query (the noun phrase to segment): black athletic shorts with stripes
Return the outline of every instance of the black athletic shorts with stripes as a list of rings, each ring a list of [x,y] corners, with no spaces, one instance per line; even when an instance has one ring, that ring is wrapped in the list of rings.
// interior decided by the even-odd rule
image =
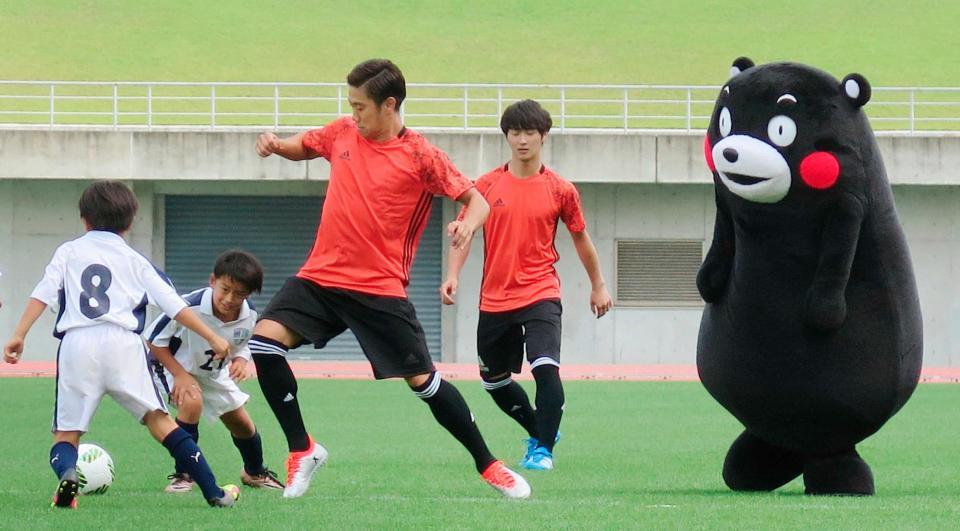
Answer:
[[[492,377],[508,372],[520,373],[525,349],[528,361],[532,363],[539,358],[548,358],[559,366],[560,357],[562,305],[559,299],[546,299],[518,309],[502,312],[480,312],[477,333],[477,344],[481,378]]]
[[[331,340],[348,329],[353,332],[370,364],[377,379],[414,376],[435,371],[428,349],[422,325],[417,319],[414,307],[407,298],[380,296],[345,289],[326,287],[298,277],[290,277],[270,301],[260,318],[276,321],[304,338],[300,345],[312,344],[318,349],[322,348]]]

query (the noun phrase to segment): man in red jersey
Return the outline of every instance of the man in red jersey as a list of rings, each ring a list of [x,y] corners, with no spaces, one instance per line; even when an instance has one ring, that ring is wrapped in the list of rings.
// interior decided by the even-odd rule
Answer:
[[[306,491],[313,473],[327,459],[327,451],[306,433],[296,395],[298,386],[285,356],[288,349],[311,343],[318,349],[348,328],[355,334],[378,379],[403,377],[419,398],[427,402],[437,421],[467,448],[484,480],[509,498],[527,498],[531,490],[525,480],[491,455],[459,390],[439,377],[429,356],[424,333],[405,291],[419,239],[428,219],[433,195],[445,195],[465,205],[462,219],[448,227],[453,247],[465,247],[488,214],[490,206],[444,154],[419,134],[404,127],[398,112],[406,94],[404,76],[392,61],[375,59],[358,64],[347,77],[352,116],[335,120],[324,127],[281,139],[271,133],[260,134],[255,148],[261,157],[277,154],[292,161],[322,157],[330,161],[330,180],[314,247],[300,271],[286,282],[264,311],[249,343],[263,392],[288,439],[287,484],[283,497],[299,497]]]
[[[567,226],[580,259],[592,283],[590,302],[593,313],[599,318],[610,310],[612,303],[602,275],[597,252],[587,232],[578,192],[573,185],[542,164],[540,152],[552,124],[549,113],[534,100],[523,100],[508,107],[502,116],[501,127],[512,150],[512,160],[477,179],[477,188],[491,206],[491,212],[484,226],[484,260],[477,339],[480,369],[484,387],[502,410],[517,421],[530,434],[521,467],[546,471],[553,468],[553,448],[557,439],[565,396],[559,375],[561,324],[560,282],[553,265],[559,260],[554,241],[559,220]],[[450,249],[447,278],[440,288],[443,304],[453,304],[460,272],[469,252],[469,245]],[[535,411],[522,387],[511,379],[511,373],[520,373],[525,349],[536,384]],[[465,208],[460,215],[460,224],[466,220],[469,213]]]

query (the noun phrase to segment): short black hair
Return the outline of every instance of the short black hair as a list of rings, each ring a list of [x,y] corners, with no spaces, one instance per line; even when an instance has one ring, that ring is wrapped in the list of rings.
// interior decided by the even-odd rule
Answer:
[[[119,234],[129,230],[139,207],[138,200],[130,188],[122,182],[113,180],[101,180],[93,183],[84,190],[79,201],[79,208],[81,216],[89,225],[92,230],[108,231]]]
[[[357,88],[363,88],[368,96],[379,106],[390,97],[396,98],[396,110],[399,111],[400,107],[406,96],[406,88],[404,76],[398,67],[388,59],[370,59],[355,66],[347,77],[347,83],[351,86]]]
[[[526,99],[514,103],[507,107],[503,113],[500,123],[501,130],[505,135],[510,130],[536,130],[543,135],[550,131],[552,124],[552,119],[550,115],[536,100]]]
[[[261,293],[263,281],[263,269],[258,259],[250,253],[239,249],[232,249],[221,254],[217,259],[214,266],[213,274],[215,278],[228,277],[246,287],[250,292]]]

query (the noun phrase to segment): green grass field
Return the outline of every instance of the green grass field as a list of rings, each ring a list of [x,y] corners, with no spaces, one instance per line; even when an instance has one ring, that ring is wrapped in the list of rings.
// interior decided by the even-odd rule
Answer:
[[[853,70],[863,73],[875,86],[904,85],[960,86],[960,50],[955,23],[960,17],[960,4],[935,0],[881,0],[769,2],[754,0],[735,2],[610,0],[542,2],[503,0],[476,2],[466,0],[378,1],[237,0],[230,2],[95,0],[5,0],[0,6],[0,79],[234,81],[341,81],[351,66],[368,57],[388,56],[403,68],[409,82],[473,82],[722,84],[732,59],[745,54],[760,62],[795,60],[820,66],[840,77]]]
[[[727,447],[741,429],[696,383],[568,382],[566,413],[554,472],[526,474],[533,488],[533,498],[520,503],[504,500],[477,477],[465,451],[434,422],[427,409],[400,382],[303,381],[299,391],[309,428],[332,454],[304,498],[284,501],[277,493],[245,490],[236,510],[208,509],[199,494],[171,495],[161,492],[173,464],[162,447],[107,398],[86,440],[103,445],[114,457],[118,478],[107,495],[81,497],[79,512],[53,510],[47,506],[56,481],[47,464],[53,381],[49,379],[2,379],[4,450],[8,460],[0,484],[0,526],[14,528],[293,528],[528,528],[532,529],[713,528],[860,528],[954,528],[960,513],[956,433],[960,420],[960,386],[925,384],[897,417],[859,448],[875,473],[879,494],[871,498],[817,498],[804,496],[799,480],[772,494],[743,495],[729,492],[722,483],[719,470]],[[521,455],[521,430],[500,412],[475,382],[459,382],[494,453],[514,463]],[[240,459],[223,427],[202,423],[200,442],[221,483],[238,482]],[[280,469],[286,452],[282,436],[254,381],[243,385],[253,396],[250,409],[262,432],[268,464]]]
[[[818,66],[840,78],[853,71],[863,73],[875,87],[906,86],[960,87],[960,48],[954,21],[960,18],[960,4],[923,0],[906,4],[892,0],[840,2],[820,0],[780,3],[745,0],[738,3],[599,0],[593,2],[469,1],[334,1],[132,2],[128,0],[7,0],[0,5],[1,80],[283,82],[341,82],[353,64],[370,57],[390,57],[402,67],[409,83],[540,83],[563,84],[720,85],[726,78],[731,61],[744,54],[761,63],[788,59]],[[152,98],[153,125],[212,125],[211,107],[218,110],[217,125],[274,126],[274,87],[219,87],[215,103],[209,87],[157,87],[149,97],[146,87],[120,87],[115,121],[113,87],[58,87],[54,124],[145,125]],[[566,92],[566,111],[579,116],[555,125],[573,128],[686,128],[686,90],[628,90],[630,118],[623,120],[623,90]],[[470,119],[463,118],[462,89],[411,88],[406,123],[414,127],[496,127],[499,95],[492,89],[471,89]],[[910,94],[876,91],[867,111],[878,130],[957,130],[959,122],[956,92],[915,94],[917,123],[911,122]],[[289,127],[313,126],[346,111],[334,88],[282,88],[279,125]],[[0,86],[0,112],[4,123],[50,124],[49,86]],[[504,102],[531,97],[545,102],[552,113],[560,113],[560,95],[556,90],[510,89],[501,95]],[[691,92],[692,128],[705,128],[715,95],[714,89]],[[421,98],[449,98],[445,101],[417,102]]]

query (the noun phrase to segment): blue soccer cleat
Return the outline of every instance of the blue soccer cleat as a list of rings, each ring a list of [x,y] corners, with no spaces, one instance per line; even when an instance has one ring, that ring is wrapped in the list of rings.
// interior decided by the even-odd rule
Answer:
[[[526,464],[531,458],[536,450],[539,446],[539,439],[531,437],[523,440],[526,446],[525,454],[519,464],[522,468],[527,468]],[[558,431],[554,442],[555,446],[559,441],[561,437],[561,433]],[[548,452],[550,455],[552,463],[552,453]]]
[[[531,456],[536,448],[539,446],[539,441],[537,438],[529,437],[531,438],[523,439],[523,441],[526,446],[524,455],[519,464],[522,466]]]
[[[554,466],[552,453],[544,447],[537,447],[527,459],[521,464],[522,468],[530,470],[552,470]]]

